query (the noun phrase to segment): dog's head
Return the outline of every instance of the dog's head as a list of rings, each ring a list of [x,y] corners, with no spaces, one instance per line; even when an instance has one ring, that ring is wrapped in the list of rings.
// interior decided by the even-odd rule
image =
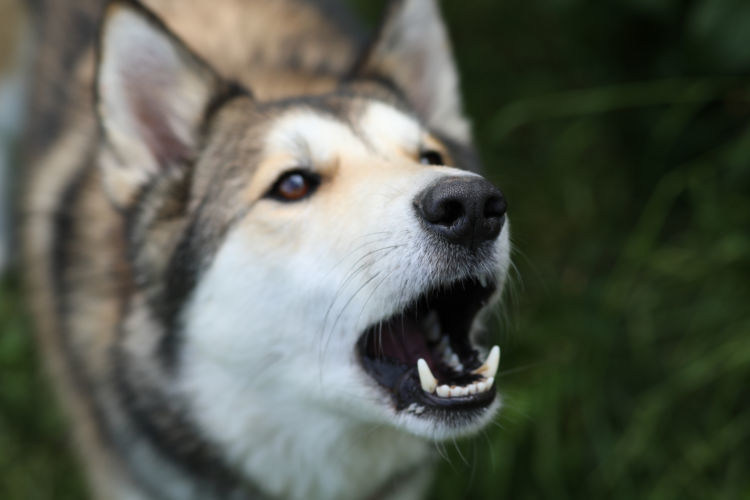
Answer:
[[[105,189],[124,213],[134,282],[121,344],[123,379],[151,380],[161,391],[195,409],[196,425],[210,439],[238,446],[259,425],[257,414],[282,421],[302,411],[332,414],[342,421],[383,424],[437,440],[475,431],[490,420],[499,406],[494,384],[499,351],[476,344],[480,317],[501,293],[509,263],[509,232],[502,192],[478,175],[467,124],[460,111],[456,73],[444,28],[432,1],[406,0],[395,4],[370,51],[332,92],[274,102],[257,102],[249,91],[227,83],[148,13],[126,2],[109,7],[102,35],[97,78],[98,110],[107,144],[101,153]]]

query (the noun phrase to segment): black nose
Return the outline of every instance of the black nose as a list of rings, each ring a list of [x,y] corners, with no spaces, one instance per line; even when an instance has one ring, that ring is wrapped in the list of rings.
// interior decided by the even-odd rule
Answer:
[[[504,223],[507,204],[501,191],[481,177],[467,176],[444,177],[427,188],[417,196],[414,203],[418,214],[430,231],[443,237],[451,242],[473,249],[483,242],[495,239],[500,232]]]

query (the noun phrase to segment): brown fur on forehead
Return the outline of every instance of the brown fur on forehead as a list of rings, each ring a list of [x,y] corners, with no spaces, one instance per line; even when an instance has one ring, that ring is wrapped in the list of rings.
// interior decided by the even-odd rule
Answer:
[[[200,55],[211,62],[219,73],[247,84],[260,99],[276,99],[292,95],[330,91],[336,86],[336,77],[350,67],[362,45],[357,24],[345,11],[332,8],[321,9],[327,2],[306,3],[295,0],[213,0],[209,2],[201,0],[144,0],[146,4],[156,12],[183,39]]]
[[[240,96],[230,102],[215,113],[206,129],[204,146],[193,170],[191,194],[194,203],[199,203],[209,194],[216,197],[214,201],[221,200],[218,206],[228,205],[240,210],[237,195],[253,176],[262,152],[262,144],[269,125],[284,110],[273,107],[261,107],[249,98]]]

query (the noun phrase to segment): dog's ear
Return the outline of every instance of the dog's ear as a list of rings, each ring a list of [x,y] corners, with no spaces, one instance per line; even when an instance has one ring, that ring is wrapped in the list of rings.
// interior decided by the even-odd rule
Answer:
[[[470,142],[470,126],[462,111],[458,74],[454,61],[448,35],[435,0],[393,0],[373,43],[355,71],[355,77],[383,79],[392,83],[403,93],[415,110],[428,125],[452,139],[465,143]]]
[[[107,143],[109,156],[103,165],[116,164],[115,172],[105,172],[105,181],[117,182],[116,190],[132,192],[137,186],[163,171],[188,164],[194,157],[206,111],[225,86],[221,78],[182,43],[150,12],[134,1],[115,1],[108,6],[103,21],[100,40],[96,79],[96,89],[98,113]]]

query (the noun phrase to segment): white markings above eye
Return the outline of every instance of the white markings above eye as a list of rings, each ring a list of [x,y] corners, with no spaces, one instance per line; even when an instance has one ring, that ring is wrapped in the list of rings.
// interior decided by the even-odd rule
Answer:
[[[355,136],[347,125],[332,118],[318,114],[312,111],[294,113],[281,117],[271,128],[267,141],[267,154],[272,155],[280,154],[292,157],[302,165],[317,166],[324,168],[336,161],[339,157],[353,153],[358,154],[365,153],[366,149],[359,138]]]
[[[391,106],[374,100],[367,108],[358,126],[366,135],[367,140],[376,150],[380,154],[387,157],[408,152],[418,153],[420,147],[423,130],[419,123],[413,118]]]
[[[267,141],[267,154],[272,155],[280,154],[291,157],[302,164],[321,166],[329,165],[338,158],[350,155],[361,155],[370,156],[374,153],[385,158],[402,157],[405,152],[418,154],[423,131],[419,123],[413,118],[391,106],[377,101],[371,101],[354,125],[355,133],[349,125],[333,118],[310,111],[298,112],[281,117],[271,128]]]

